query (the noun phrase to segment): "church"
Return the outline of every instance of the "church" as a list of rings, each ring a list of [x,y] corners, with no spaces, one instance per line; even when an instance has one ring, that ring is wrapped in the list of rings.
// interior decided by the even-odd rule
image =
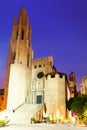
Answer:
[[[35,59],[33,58],[34,52],[33,48],[32,50],[32,45],[31,40],[32,30],[31,25],[28,18],[27,12],[25,8],[21,8],[20,11],[20,15],[19,13],[18,21],[15,16],[12,29],[12,35],[10,41],[8,55],[7,67],[6,72],[5,91],[4,96],[3,109],[5,109],[15,111],[24,104],[29,104],[33,105],[34,104],[41,105],[41,107],[44,103],[46,105],[46,109],[49,114],[54,114],[58,111],[62,117],[67,117],[67,112],[66,101],[68,100],[69,96],[69,85],[67,76],[65,73],[59,72],[56,69],[53,62],[53,58],[52,56],[44,57],[40,59]]]

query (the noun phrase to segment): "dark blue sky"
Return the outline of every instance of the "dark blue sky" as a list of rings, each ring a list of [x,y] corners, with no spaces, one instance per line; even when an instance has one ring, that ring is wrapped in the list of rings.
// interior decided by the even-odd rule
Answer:
[[[32,26],[32,44],[34,52],[34,57],[36,58],[40,58],[45,57],[51,55],[54,57],[54,64],[58,71],[66,73],[67,77],[71,71],[75,72],[78,84],[79,85],[84,75],[87,74],[87,0],[0,0],[0,87],[3,88],[3,82],[5,78],[6,63],[7,63],[8,48],[11,36],[13,20],[15,15],[18,17],[20,8],[24,6],[27,10],[27,13]]]

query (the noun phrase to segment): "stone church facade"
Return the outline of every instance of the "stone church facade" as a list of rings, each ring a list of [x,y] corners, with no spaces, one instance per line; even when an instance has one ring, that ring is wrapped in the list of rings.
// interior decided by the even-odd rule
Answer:
[[[8,56],[7,68],[6,73],[5,91],[4,96],[3,109],[11,110],[15,110],[23,104],[25,103],[32,104],[46,104],[46,106],[48,113],[56,113],[58,110],[62,116],[66,117],[67,115],[66,101],[69,96],[69,89],[67,76],[65,73],[57,72],[57,71],[53,63],[53,58],[52,56],[44,57],[40,59],[33,59],[33,51],[31,41],[31,35],[32,31],[30,23],[28,20],[28,18],[25,7],[20,10],[20,14],[18,19],[17,21],[15,17],[14,20],[12,31],[12,35],[10,41]]]

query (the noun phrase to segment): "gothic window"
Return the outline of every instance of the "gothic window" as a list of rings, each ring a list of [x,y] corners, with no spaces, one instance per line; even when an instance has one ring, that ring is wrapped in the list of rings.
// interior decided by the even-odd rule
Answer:
[[[22,30],[21,36],[21,40],[24,40],[24,30]]]
[[[27,59],[27,66],[29,66],[29,54],[28,52]]]
[[[16,55],[15,51],[13,55],[13,60],[15,60]]]
[[[18,31],[17,29],[16,35],[16,39],[18,39]]]

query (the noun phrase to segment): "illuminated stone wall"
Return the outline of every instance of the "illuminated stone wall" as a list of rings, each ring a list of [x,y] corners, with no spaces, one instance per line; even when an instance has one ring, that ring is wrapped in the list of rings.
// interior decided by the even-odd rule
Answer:
[[[28,19],[27,13],[25,8],[21,8],[18,20],[16,20],[16,16],[14,19],[12,31],[12,34],[9,46],[8,56],[8,60],[7,64],[6,73],[5,87],[4,100],[2,107],[2,109],[6,109],[8,105],[8,108],[15,108],[19,105],[24,102],[24,101],[29,102],[29,98],[28,97],[30,93],[30,88],[29,90],[31,79],[31,74],[32,58],[32,54],[33,52],[31,42],[31,27],[29,22]],[[11,103],[15,101],[14,105]],[[28,79],[28,83],[27,81]],[[28,89],[27,87],[28,85]],[[20,93],[21,91],[21,95]],[[13,92],[13,96],[12,94]]]
[[[58,72],[53,71],[53,57],[50,57],[50,61],[48,56],[48,58],[47,58],[43,58],[34,60],[32,63],[32,74],[31,91],[31,103],[35,104],[36,102],[37,104],[36,97],[37,99],[37,95],[42,95],[43,99],[42,103],[46,103],[47,111],[50,114],[55,114],[55,116],[58,111],[59,111],[61,115],[62,116],[66,117],[67,113],[66,106],[66,101],[69,97],[68,98],[69,94],[69,89],[68,84],[67,82],[64,74],[58,74]],[[38,78],[38,74],[41,72],[45,73],[44,74],[44,76],[42,78]],[[54,77],[51,77],[51,73],[52,75]],[[68,89],[68,94],[67,92]]]
[[[55,77],[51,77],[51,75],[48,75],[48,76],[45,81],[45,101],[48,113],[51,114],[55,114],[56,116],[56,112],[59,111],[61,116],[66,117],[66,90],[65,86],[66,88],[65,84],[66,80],[65,82],[65,78],[64,74],[61,78],[60,75],[56,74]]]
[[[25,66],[21,64],[13,64],[11,65],[10,74],[9,85],[8,94],[7,105],[7,109],[11,110],[15,109],[26,101],[25,100],[26,91],[29,85],[29,82],[27,81],[29,78],[28,76],[30,75],[27,75],[27,70],[29,73],[29,71],[28,67]]]
[[[45,72],[43,73],[45,74],[50,73],[52,71],[53,61],[53,57],[51,56],[47,56],[49,57],[43,57],[40,59],[34,59],[32,62],[32,79],[36,78],[37,77],[37,73],[41,71]]]

